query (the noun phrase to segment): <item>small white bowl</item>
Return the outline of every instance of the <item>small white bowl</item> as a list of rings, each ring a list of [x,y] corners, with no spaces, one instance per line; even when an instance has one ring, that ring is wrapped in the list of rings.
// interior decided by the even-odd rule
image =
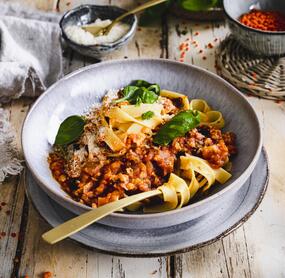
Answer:
[[[137,26],[138,21],[136,15],[130,15],[122,21],[130,26],[129,30],[119,39],[113,42],[109,43],[104,43],[92,45],[87,45],[79,44],[70,39],[65,31],[66,26],[75,25],[80,26],[92,23],[99,18],[103,20],[106,19],[114,19],[127,11],[116,6],[85,5],[82,5],[71,10],[64,14],[60,21],[61,34],[67,45],[82,55],[96,58],[100,58],[109,54],[114,51],[119,49],[128,43],[132,39],[135,34]]]

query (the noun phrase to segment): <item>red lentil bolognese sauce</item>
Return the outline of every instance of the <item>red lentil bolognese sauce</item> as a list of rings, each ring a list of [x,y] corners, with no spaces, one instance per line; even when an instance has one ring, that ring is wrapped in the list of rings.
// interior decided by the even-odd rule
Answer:
[[[101,105],[94,108],[87,114],[83,116],[72,116],[66,119],[60,126],[53,149],[49,156],[48,160],[53,176],[73,199],[81,203],[95,208],[130,195],[155,189],[167,182],[171,173],[179,173],[179,160],[181,156],[193,155],[202,159],[214,169],[219,169],[229,163],[229,159],[237,152],[234,133],[230,132],[222,133],[221,129],[224,124],[224,120],[220,112],[212,110],[204,100],[188,100],[187,96],[174,92],[161,90],[157,84],[151,84],[145,81],[139,80],[133,84],[117,91],[111,91],[104,97]],[[72,131],[68,125],[75,127]]]

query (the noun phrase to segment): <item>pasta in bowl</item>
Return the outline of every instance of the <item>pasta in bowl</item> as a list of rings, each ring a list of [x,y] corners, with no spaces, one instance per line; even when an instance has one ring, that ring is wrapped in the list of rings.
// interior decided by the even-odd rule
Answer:
[[[238,154],[228,156],[233,166],[231,170],[225,155],[222,163],[225,170],[229,171],[231,176],[222,186],[218,181],[203,193],[204,186],[190,197],[190,201],[181,208],[155,213],[143,213],[144,209],[163,204],[162,198],[158,197],[145,201],[142,207],[129,208],[123,213],[113,213],[100,220],[101,224],[117,227],[136,229],[173,226],[199,217],[219,207],[224,200],[236,193],[249,177],[253,170],[259,157],[261,148],[261,131],[258,119],[252,107],[242,95],[232,86],[217,76],[200,68],[172,61],[159,59],[120,60],[100,63],[81,69],[66,76],[53,85],[38,99],[30,110],[23,125],[22,138],[23,151],[27,165],[40,187],[51,198],[63,207],[76,214],[80,214],[92,209],[92,202],[88,199],[80,201],[81,195],[71,198],[78,186],[78,181],[70,187],[70,193],[63,189],[53,176],[47,159],[55,150],[54,145],[59,128],[66,119],[73,115],[78,121],[70,121],[80,128],[73,129],[71,141],[64,145],[70,145],[72,155],[72,148],[79,150],[82,146],[72,144],[84,135],[86,123],[92,116],[91,112],[101,107],[106,93],[112,88],[124,88],[134,80],[142,79],[161,86],[159,98],[170,99],[175,107],[179,106],[177,111],[164,114],[162,110],[160,114],[145,113],[144,117],[152,117],[143,121],[141,111],[136,115],[129,111],[123,111],[138,121],[154,122],[156,116],[164,121],[160,123],[148,133],[143,133],[147,140],[151,140],[164,125],[181,112],[188,110],[198,110],[200,115],[200,123],[179,137],[191,136],[186,133],[197,133],[206,117],[211,122],[224,123],[224,127],[215,127],[224,134],[235,132],[237,141]],[[183,178],[179,172],[180,157],[183,153],[174,154],[169,150],[159,154],[171,153],[170,157],[174,157],[173,172],[168,170],[166,176],[157,175],[161,182],[156,184],[157,188],[167,185],[171,173],[183,179],[188,187],[190,178]],[[134,102],[142,97],[136,97],[127,104],[122,101],[113,105],[113,99],[124,97],[118,90],[107,94],[110,98],[110,104],[121,109],[125,104],[138,109]],[[111,118],[104,113],[107,123],[118,138],[123,139],[123,128],[127,128],[127,123],[120,123],[121,132]],[[106,159],[119,160],[118,153],[125,155],[123,150],[113,151],[104,142],[103,147]],[[153,143],[154,155],[159,150],[170,148],[178,139],[173,138],[167,145]],[[151,103],[142,102],[142,108],[148,105],[159,104],[167,107],[166,103],[155,102]],[[188,109],[180,109],[184,105],[186,97],[191,107]],[[153,94],[144,94],[143,98],[156,99]],[[184,96],[176,99],[172,96],[180,92]],[[192,153],[195,157],[207,160],[207,157]],[[171,162],[170,158],[162,156],[161,161]],[[180,193],[176,192],[177,202],[181,204]],[[151,163],[157,168],[157,162],[150,156]],[[209,132],[200,130],[202,135],[209,137]],[[182,139],[177,145],[187,148]],[[189,113],[188,117],[195,121],[195,114]],[[175,129],[166,134],[175,135]],[[136,194],[135,190],[124,194]],[[99,206],[97,197],[94,204]],[[182,132],[186,125],[178,129]],[[172,97],[164,95],[170,92]],[[99,199],[103,204],[107,200]],[[135,176],[138,169],[134,167]],[[150,189],[156,188],[153,183]],[[185,119],[179,117],[178,122]],[[152,88],[153,93],[158,89]],[[229,139],[223,137],[224,142]],[[208,130],[210,126],[204,125]],[[201,178],[197,176],[198,183]],[[147,131],[148,126],[142,131]],[[70,125],[64,126],[69,129]],[[155,159],[160,160],[158,155]]]
[[[104,96],[101,104],[97,105],[84,115],[76,115],[70,116],[62,122],[57,133],[53,150],[47,159],[54,178],[58,181],[63,189],[76,201],[91,207],[95,208],[131,195],[156,189],[161,191],[161,197],[152,198],[125,208],[130,211],[142,210],[146,213],[160,212],[180,208],[188,204],[195,195],[206,191],[215,183],[223,184],[230,179],[231,157],[237,153],[234,132],[222,132],[225,122],[221,112],[213,110],[204,99],[190,99],[184,94],[167,90],[162,90],[158,84],[152,84],[143,80],[137,80],[119,90],[111,90]]]

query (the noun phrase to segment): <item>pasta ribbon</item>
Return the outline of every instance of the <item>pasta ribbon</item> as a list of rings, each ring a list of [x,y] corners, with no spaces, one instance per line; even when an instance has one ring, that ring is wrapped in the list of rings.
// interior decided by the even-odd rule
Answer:
[[[127,132],[127,130],[131,127],[132,123],[131,122],[125,123],[120,123],[118,122],[114,119],[110,119],[110,126],[123,132]]]
[[[189,101],[187,96],[180,93],[175,92],[167,90],[161,90],[160,92],[160,96],[165,97],[172,99],[175,99],[180,98],[183,105],[183,110],[187,110],[191,109],[190,106]]]
[[[208,124],[216,128],[218,128],[220,129],[224,127],[225,123],[224,119],[223,118],[222,113],[218,111],[210,111],[206,113],[207,119],[207,123],[205,124]]]
[[[218,168],[220,169],[214,169],[215,173],[215,177],[217,181],[221,184],[224,184],[228,180],[230,179],[232,175],[229,172],[222,168]]]
[[[184,179],[183,179],[176,175],[172,173],[169,178],[168,182],[159,187],[158,189],[162,192],[163,203],[164,204],[145,207],[144,210],[146,212],[161,212],[178,208],[180,208],[188,203],[190,199],[190,193],[187,184]]]
[[[141,125],[136,123],[132,123],[134,124],[131,124],[127,130],[126,129],[127,134],[138,134],[142,133],[142,129],[145,128]]]
[[[189,187],[190,194],[190,198],[193,198],[195,194],[196,194],[199,189],[199,188],[203,186],[202,183],[200,186],[200,184],[196,178],[195,173],[193,169],[188,169],[190,170],[183,170],[182,172],[182,176],[188,180],[189,180],[188,189]]]
[[[171,174],[167,183],[173,186],[178,194],[179,199],[179,203],[177,207],[178,208],[180,208],[188,203],[190,199],[190,192],[188,188],[187,184],[184,179],[174,174]]]
[[[128,123],[132,122],[137,123],[143,126],[150,128],[152,128],[153,122],[149,122],[149,120],[146,120],[140,121],[135,118],[131,116],[127,113],[118,107],[113,107],[107,112],[106,116],[117,121],[119,123]]]
[[[223,185],[231,176],[231,174],[222,168],[216,169],[212,169],[206,160],[195,156],[180,156],[180,167],[182,171],[181,173],[184,178],[190,180],[189,185],[190,194],[191,198],[195,195],[200,188],[203,188],[203,192],[207,190],[213,185],[216,180]],[[195,175],[199,174],[199,180]]]
[[[142,114],[147,112],[150,111],[154,112],[155,115],[159,117],[163,108],[163,105],[161,104],[156,103],[150,104],[145,104],[143,103],[138,106],[136,105],[123,105],[120,107],[123,111],[127,113],[131,116],[135,118],[141,117]]]
[[[160,205],[158,205],[148,206],[144,208],[144,212],[149,213],[154,213],[166,211],[175,209],[177,207],[178,203],[178,199],[175,188],[171,185],[169,184],[165,184],[162,186],[158,187],[158,189],[162,192],[163,198],[163,203]]]
[[[221,112],[212,110],[205,100],[199,99],[192,99],[190,103],[190,109],[199,111],[201,121],[200,125],[210,125],[216,128],[220,129],[224,127],[225,123]]]
[[[187,170],[192,169],[197,173],[198,173],[204,177],[207,181],[208,184],[212,185],[215,181],[215,172],[207,162],[207,161],[201,158],[195,156],[189,155],[191,156],[181,156],[180,159],[180,168],[183,170]]]
[[[113,150],[111,151],[119,151],[125,147],[125,145],[120,138],[116,135],[112,129],[113,128],[107,127],[103,127],[102,131],[104,138],[105,143]]]
[[[190,108],[191,110],[195,110],[205,113],[212,110],[206,101],[202,99],[192,99],[190,102]]]
[[[118,107],[112,107],[105,115],[111,119],[113,119],[119,123],[124,123],[135,122],[143,125],[144,124],[134,118],[124,111]]]

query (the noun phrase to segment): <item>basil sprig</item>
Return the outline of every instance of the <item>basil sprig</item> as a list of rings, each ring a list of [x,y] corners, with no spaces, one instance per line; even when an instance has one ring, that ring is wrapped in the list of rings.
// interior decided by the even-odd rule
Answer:
[[[170,121],[166,123],[160,128],[156,134],[153,139],[153,142],[159,145],[167,145],[174,139],[178,137],[184,136],[188,131],[194,128],[199,125],[200,121],[200,116],[198,112],[196,111],[191,110],[187,110],[179,113],[173,117]]]
[[[84,130],[85,121],[82,117],[77,115],[73,115],[65,119],[61,124],[57,133],[55,140],[55,145],[66,145],[73,142],[79,138],[83,132]]]
[[[131,85],[124,87],[124,88],[121,93],[122,93],[123,97],[115,101],[115,103],[123,102],[124,101],[128,101],[132,104],[139,105],[142,103],[146,103],[151,104],[157,101],[158,98],[160,93],[160,89],[159,85],[155,84],[152,84],[146,81],[142,80],[136,80],[136,81],[131,84]]]
[[[144,113],[143,113],[141,117],[142,117],[143,120],[147,120],[152,118],[154,116],[154,112],[152,111],[148,111]]]

